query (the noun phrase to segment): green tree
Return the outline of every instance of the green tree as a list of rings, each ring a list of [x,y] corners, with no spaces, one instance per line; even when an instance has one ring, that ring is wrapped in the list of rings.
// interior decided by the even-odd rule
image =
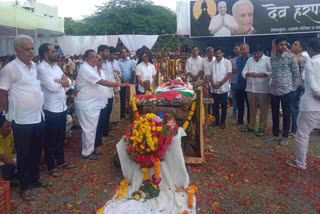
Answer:
[[[161,6],[154,5],[152,1],[148,0],[111,0],[101,6],[97,7],[97,11],[92,15],[80,21],[76,21],[70,18],[65,18],[65,35],[106,35],[129,34],[160,34],[164,33],[173,34],[176,30],[176,14],[169,9]]]

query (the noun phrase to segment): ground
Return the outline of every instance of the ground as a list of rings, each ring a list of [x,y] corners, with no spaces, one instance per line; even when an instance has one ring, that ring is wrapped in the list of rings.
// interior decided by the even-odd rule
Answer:
[[[227,129],[223,130],[216,128],[209,127],[207,132],[206,153],[206,163],[199,165],[186,165],[192,183],[197,184],[200,190],[196,193],[197,203],[197,213],[307,213],[320,213],[320,138],[319,133],[313,134],[310,141],[307,170],[301,170],[287,166],[285,161],[294,158],[294,142],[292,138],[288,146],[279,146],[277,142],[265,142],[251,133],[240,133],[233,117],[227,117]],[[48,190],[44,189],[36,189],[37,199],[33,202],[25,202],[21,200],[18,187],[11,187],[11,213],[93,213],[113,197],[118,184],[122,177],[121,171],[115,168],[112,163],[112,157],[115,150],[115,145],[121,137],[122,133],[128,126],[128,119],[112,125],[111,137],[105,137],[102,149],[103,154],[97,161],[83,160],[80,155],[80,137],[75,135],[65,148],[68,161],[76,164],[77,168],[64,171],[64,176],[60,178],[49,177],[46,173],[46,167],[42,164],[42,176],[54,183],[54,187]]]

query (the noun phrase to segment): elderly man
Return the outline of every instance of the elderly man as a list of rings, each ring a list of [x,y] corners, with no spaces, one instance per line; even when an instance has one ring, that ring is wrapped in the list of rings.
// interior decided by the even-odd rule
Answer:
[[[34,54],[34,47],[32,38],[25,35],[18,35],[14,41],[14,47],[17,58],[6,65],[0,72],[0,104],[3,109],[7,113],[6,118],[12,122],[14,141],[17,157],[17,162],[18,176],[21,186],[21,195],[24,200],[34,200],[34,194],[31,187],[50,187],[52,184],[40,178],[40,170],[41,154],[44,141],[45,128],[44,119],[44,115],[42,110],[44,99],[37,73],[36,65],[32,61]]]
[[[300,112],[297,119],[297,124],[298,126],[296,136],[296,144],[295,148],[296,158],[295,160],[286,161],[288,165],[301,169],[306,169],[307,166],[306,161],[308,149],[309,140],[309,136],[313,129],[316,128],[317,124],[320,123],[320,67],[320,42],[319,38],[309,41],[309,45],[308,53],[311,58],[305,66],[305,80],[304,84],[305,88],[305,93],[302,95],[300,103]]]
[[[238,25],[234,17],[226,13],[227,9],[227,5],[225,1],[220,1],[218,4],[218,12],[219,12],[216,16],[212,17],[208,30],[215,36],[221,36],[219,37],[226,36],[230,36],[236,32],[238,28]]]
[[[39,55],[42,62],[37,66],[38,74],[44,95],[44,103],[45,123],[46,131],[44,148],[45,150],[46,163],[48,168],[48,174],[54,177],[59,177],[63,175],[56,169],[68,169],[73,168],[76,166],[65,162],[64,149],[64,143],[66,135],[66,112],[67,108],[66,103],[66,91],[71,82],[56,63],[58,59],[58,54],[55,49],[54,46],[48,43],[45,43],[39,46]]]
[[[116,87],[122,87],[127,86],[127,84],[109,81],[101,78],[101,75],[96,68],[97,62],[97,55],[95,51],[90,49],[85,52],[84,56],[85,62],[81,65],[78,76],[78,83],[77,83],[79,91],[75,100],[76,108],[78,114],[79,120],[82,130],[82,153],[83,159],[96,160],[97,156],[94,154],[96,133],[101,109],[105,108],[105,90],[99,86]]]
[[[250,0],[239,0],[233,5],[232,9],[232,13],[237,23],[238,27],[235,33],[235,34],[240,35],[246,35],[255,34],[255,30],[252,25],[253,25],[253,19],[254,7]]]
[[[269,100],[269,84],[270,80],[271,70],[270,58],[264,55],[262,47],[259,45],[255,45],[252,50],[254,56],[248,59],[244,68],[242,72],[242,76],[247,80],[247,84],[246,89],[249,105],[250,115],[250,119],[248,129],[252,130],[255,129],[257,109],[260,108],[259,126],[256,135],[259,136],[263,136],[267,127],[268,110]]]
[[[200,55],[199,57],[199,50],[197,46],[193,46],[191,49],[192,51],[192,55],[187,61],[186,71],[187,79],[188,82],[195,82],[199,79],[202,79],[204,75],[203,59]]]

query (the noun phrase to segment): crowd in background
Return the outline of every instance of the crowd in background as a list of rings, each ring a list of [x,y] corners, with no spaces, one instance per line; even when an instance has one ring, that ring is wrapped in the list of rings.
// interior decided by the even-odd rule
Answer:
[[[307,50],[301,40],[292,41],[291,48],[287,38],[279,35],[273,42],[271,56],[266,56],[262,47],[258,44],[234,44],[233,55],[227,54],[232,50],[226,50],[222,47],[208,47],[201,54],[197,45],[190,48],[187,45],[176,51],[157,54],[144,47],[133,53],[124,48],[118,49],[101,44],[97,50],[88,50],[82,55],[64,56],[60,48],[46,42],[39,47],[39,56],[34,56],[33,42],[30,37],[22,35],[16,38],[15,43],[16,56],[0,57],[0,102],[1,108],[0,159],[3,178],[8,178],[17,174],[21,186],[22,196],[25,200],[34,200],[33,187],[51,187],[52,183],[41,179],[39,167],[43,147],[49,176],[58,177],[64,176],[62,170],[77,167],[67,162],[64,156],[64,142],[74,129],[82,129],[82,158],[97,161],[103,136],[108,136],[110,128],[110,116],[114,102],[120,102],[120,118],[125,120],[128,106],[128,95],[125,87],[135,83],[137,94],[146,94],[146,81],[153,88],[162,83],[178,77],[193,84],[201,82],[207,96],[212,97],[214,101],[209,111],[217,120],[211,126],[218,126],[222,129],[226,129],[227,109],[232,104],[232,115],[238,125],[241,132],[252,132],[259,137],[268,137],[267,140],[278,140],[280,145],[284,146],[288,144],[290,135],[296,139],[296,160],[286,162],[290,165],[305,170],[309,135],[320,121],[320,74],[320,40],[311,40]],[[267,124],[270,105],[272,118],[272,136],[267,136]],[[279,128],[281,113],[283,117],[283,128]],[[259,122],[256,124],[256,117],[259,112]]]

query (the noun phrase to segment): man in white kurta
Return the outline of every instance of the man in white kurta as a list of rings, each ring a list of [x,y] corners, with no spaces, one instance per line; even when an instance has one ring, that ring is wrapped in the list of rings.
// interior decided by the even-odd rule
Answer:
[[[309,136],[312,131],[320,122],[320,57],[320,38],[309,41],[309,47],[308,52],[311,58],[305,65],[305,81],[304,83],[305,91],[301,98],[300,103],[300,111],[297,120],[297,125],[296,142],[295,149],[296,159],[294,160],[287,161],[287,164],[293,167],[302,169],[306,169],[307,165],[306,161],[308,149],[309,140]]]
[[[226,13],[227,9],[227,7],[226,2],[222,1],[218,3],[218,12],[219,12],[216,16],[212,17],[209,27],[210,28],[208,28],[211,33],[212,34],[217,37],[230,36],[238,29],[238,25],[234,17]]]
[[[150,86],[153,87],[154,87],[155,84],[156,72],[155,66],[151,63],[149,61],[149,57],[147,54],[143,54],[142,58],[142,62],[139,63],[136,67],[136,73],[138,84],[138,93],[143,94],[146,92],[144,85],[144,81],[150,81]]]
[[[56,63],[58,59],[58,54],[55,49],[54,46],[48,43],[40,44],[39,51],[39,55],[41,59],[41,63],[37,66],[37,70],[44,96],[44,105],[43,107],[46,120],[45,121],[46,132],[44,148],[47,167],[49,175],[56,177],[63,176],[57,169],[58,168],[66,169],[76,167],[73,165],[65,162],[64,149],[64,145],[66,133],[66,112],[67,108],[66,101],[66,92],[71,83],[71,82]]]
[[[96,133],[100,114],[100,110],[104,108],[106,104],[105,95],[105,90],[100,86],[113,87],[123,87],[129,85],[103,79],[96,68],[97,62],[97,53],[93,50],[87,50],[84,55],[85,61],[81,66],[79,71],[77,81],[78,79],[77,85],[79,91],[75,100],[76,108],[78,115],[79,120],[82,130],[82,155],[84,159],[95,160],[98,158],[94,153]]]
[[[251,130],[255,129],[257,110],[259,106],[260,111],[259,124],[256,136],[263,136],[267,127],[268,107],[270,102],[269,87],[270,83],[271,67],[270,58],[264,55],[263,52],[262,47],[257,45],[258,46],[253,47],[253,56],[248,59],[242,72],[242,76],[247,80],[246,90],[249,104],[250,115],[250,119],[248,127]]]
[[[193,46],[191,50],[192,50],[192,55],[187,61],[187,66],[186,70],[187,78],[187,82],[196,82],[198,79],[202,79],[204,75],[203,58],[199,56],[199,50],[197,46]]]
[[[210,90],[211,95],[214,100],[213,107],[213,112],[216,119],[216,125],[220,125],[221,130],[226,128],[225,122],[227,114],[227,100],[229,88],[229,78],[231,77],[232,71],[232,66],[231,62],[223,57],[224,53],[222,49],[220,48],[216,48],[215,52],[216,56],[216,60],[212,62],[212,73],[213,74],[209,75],[209,80],[212,86]],[[220,116],[219,107],[221,104],[221,118]]]
[[[95,67],[97,63],[96,53],[93,51],[89,51],[85,56],[85,62],[81,66],[78,75],[77,82],[77,86],[79,91],[75,100],[76,109],[78,114],[79,121],[82,129],[82,157],[93,160],[98,158],[93,154],[95,148],[94,148],[96,132],[97,127],[100,113],[100,110],[105,107],[104,96],[105,90],[96,83],[102,79],[99,75]]]

